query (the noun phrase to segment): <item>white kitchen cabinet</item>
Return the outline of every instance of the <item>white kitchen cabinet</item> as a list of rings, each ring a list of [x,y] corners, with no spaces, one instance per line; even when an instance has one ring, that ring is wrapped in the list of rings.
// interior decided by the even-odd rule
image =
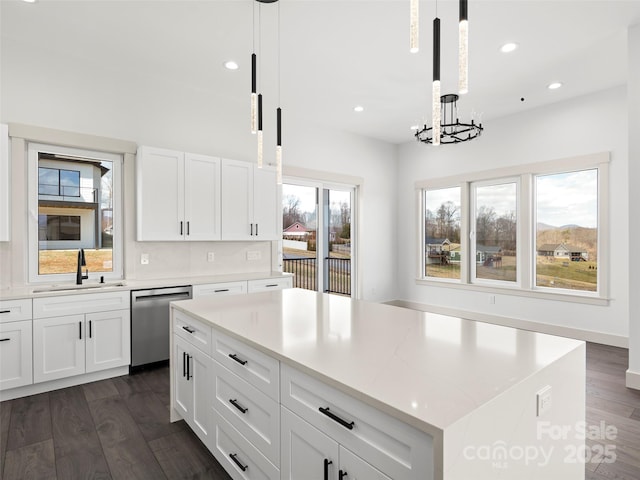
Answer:
[[[4,323],[0,323],[0,390],[3,390],[33,384],[32,367],[32,320],[19,321]]]
[[[209,442],[211,415],[210,409],[211,401],[211,379],[212,361],[210,357],[201,351],[197,347],[181,337],[174,335],[174,350],[173,363],[175,384],[173,406],[206,446]]]
[[[393,480],[347,449],[340,445],[339,454],[339,467],[338,476],[339,480]]]
[[[175,241],[186,240],[199,241],[220,240],[221,206],[220,202],[221,180],[220,160],[213,157],[143,146],[138,149],[136,162],[137,234],[137,241]]]
[[[120,310],[107,312],[92,313],[85,316],[86,339],[85,345],[86,367],[87,373],[130,364],[130,310]]]
[[[81,374],[85,372],[85,362],[84,315],[79,314],[52,318],[36,319],[33,323],[33,354],[34,382],[42,382]]]
[[[9,177],[10,172],[9,163],[9,147],[8,126],[5,124],[0,124],[0,241],[10,241],[10,187],[11,183]]]
[[[192,294],[193,298],[196,298],[204,296],[217,296],[230,295],[243,294],[247,293],[247,281],[238,281],[236,282],[231,282],[208,284],[194,285],[192,288]]]
[[[293,284],[293,276],[284,276],[276,278],[261,279],[255,280],[249,280],[247,283],[247,292],[250,293],[260,292],[274,290],[279,290],[288,288],[292,288]]]
[[[261,168],[252,163],[226,159],[222,159],[222,240],[276,240],[280,237],[277,226],[279,209],[278,200],[278,192],[276,180],[276,170],[268,165]]]

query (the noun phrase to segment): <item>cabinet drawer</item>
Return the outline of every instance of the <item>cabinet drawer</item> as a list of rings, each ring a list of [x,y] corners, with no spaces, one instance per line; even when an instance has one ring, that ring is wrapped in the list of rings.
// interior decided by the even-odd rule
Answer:
[[[193,298],[204,296],[221,295],[228,295],[245,294],[247,291],[247,281],[241,281],[239,282],[233,282],[212,284],[196,285],[193,286]]]
[[[173,321],[173,332],[208,355],[211,355],[212,334],[212,330],[210,326],[172,307]]]
[[[215,427],[210,447],[216,458],[233,478],[237,480],[280,480],[280,471],[270,462],[228,422],[213,407],[213,420]]]
[[[33,318],[36,319],[97,312],[130,309],[130,291],[116,291],[118,292],[80,294],[33,299]]]
[[[395,480],[424,480],[431,479],[433,474],[433,443],[431,437],[396,419],[387,415],[360,401],[284,364],[281,369],[281,398],[282,404],[378,469]],[[327,413],[322,413],[321,408]]]
[[[4,300],[0,301],[0,323],[10,322],[24,320],[32,320],[32,299],[20,299],[18,300]]]
[[[213,328],[212,351],[212,357],[231,371],[277,402],[279,401],[279,361],[247,345],[228,336]]]
[[[218,362],[214,362],[214,408],[232,424],[238,431],[267,457],[274,465],[279,466],[280,460],[280,404],[234,374]]]
[[[278,290],[292,287],[292,277],[288,276],[284,277],[280,277],[267,279],[253,280],[249,280],[247,283],[247,289],[248,293],[262,292],[267,291],[274,290]]]
[[[22,320],[24,321],[0,324],[0,391],[25,385],[29,385],[33,383],[32,367],[32,320]]]

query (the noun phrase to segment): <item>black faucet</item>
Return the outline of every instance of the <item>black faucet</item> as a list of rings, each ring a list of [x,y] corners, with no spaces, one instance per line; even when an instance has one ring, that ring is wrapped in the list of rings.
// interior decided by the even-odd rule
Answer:
[[[87,265],[86,263],[84,251],[81,247],[78,252],[77,270],[76,283],[78,285],[82,285],[82,280],[88,279],[88,269],[86,269],[86,272],[83,276],[82,271],[82,267]]]

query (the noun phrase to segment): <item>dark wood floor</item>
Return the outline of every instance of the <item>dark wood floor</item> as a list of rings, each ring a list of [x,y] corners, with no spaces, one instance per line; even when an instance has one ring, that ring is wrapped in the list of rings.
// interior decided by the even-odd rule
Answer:
[[[85,479],[225,479],[230,478],[197,438],[183,422],[168,423],[169,373],[167,367],[135,374],[0,403],[0,479],[8,480]],[[587,344],[587,423],[598,426],[602,421],[617,428],[616,438],[611,441],[587,441],[591,452],[598,452],[598,445],[614,444],[615,462],[598,461],[586,463],[586,480],[640,480],[640,392],[625,388],[625,373],[628,363],[627,350],[594,344]]]

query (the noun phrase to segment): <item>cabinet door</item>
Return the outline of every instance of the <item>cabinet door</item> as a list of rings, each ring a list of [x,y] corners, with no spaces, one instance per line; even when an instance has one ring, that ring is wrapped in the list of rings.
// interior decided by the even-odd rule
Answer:
[[[222,164],[222,240],[247,240],[256,239],[253,235],[252,189],[253,169],[253,163],[223,159]]]
[[[130,364],[130,317],[129,310],[119,310],[121,311],[106,312],[87,314],[85,319],[86,333],[86,372],[92,372]]]
[[[387,476],[344,447],[340,446],[339,449],[340,460],[339,465],[339,480],[391,480],[391,478]]]
[[[193,401],[193,392],[191,376],[191,371],[186,371],[189,364],[188,358],[189,352],[192,347],[184,340],[174,335],[174,355],[173,359],[174,363],[174,407],[186,422],[190,423],[193,413],[192,409]]]
[[[219,240],[221,236],[221,168],[219,159],[206,156],[186,153],[185,158],[185,219],[186,223],[185,230],[186,240],[200,241]]]
[[[71,315],[62,317],[38,319],[33,321],[33,358],[34,382],[41,382],[85,373],[85,334],[84,315]]]
[[[279,236],[278,233],[278,214],[282,212],[279,207],[276,177],[276,169],[264,166],[262,169],[254,168],[253,191],[253,219],[255,232],[257,240],[277,240]]]
[[[189,361],[190,379],[191,387],[193,391],[192,396],[193,400],[192,407],[192,421],[190,425],[194,431],[205,445],[209,445],[208,441],[211,422],[211,415],[212,383],[211,379],[212,371],[212,359],[196,348],[192,347]]]
[[[8,145],[9,141],[8,132],[8,126],[2,123],[0,126],[0,241],[10,241],[10,193],[9,191],[11,183],[9,179],[9,154]]]
[[[281,471],[283,480],[316,480],[338,479],[338,463],[339,448],[336,442],[284,407],[281,407],[281,447],[282,457]]]
[[[183,240],[186,226],[184,222],[184,153],[148,147],[139,147],[136,160],[137,234],[137,241],[160,241]]]
[[[0,324],[0,390],[4,390],[30,384],[33,383],[32,372],[32,324],[31,320]]]

